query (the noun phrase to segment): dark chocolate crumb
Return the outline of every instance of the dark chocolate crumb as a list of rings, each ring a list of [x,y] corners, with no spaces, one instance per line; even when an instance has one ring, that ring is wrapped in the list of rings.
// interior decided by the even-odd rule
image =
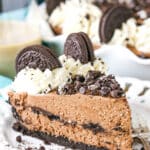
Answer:
[[[112,97],[116,98],[114,97],[120,97],[120,96],[122,93],[122,91],[117,89],[117,90],[110,91],[112,92],[110,93]]]
[[[94,64],[95,63],[91,62],[91,65],[94,66]]]
[[[52,143],[50,141],[46,140],[43,142],[47,145],[50,145]]]
[[[30,147],[29,147],[24,150],[34,150]]]
[[[121,132],[125,132],[126,131],[119,126],[115,126],[117,127],[113,128],[113,130]]]
[[[143,96],[150,88],[146,87],[144,87],[144,89],[137,95],[139,96]]]
[[[45,150],[45,148],[46,147],[42,146],[38,149],[41,150]]]
[[[111,143],[112,142],[106,141],[105,143],[110,145]]]
[[[85,16],[88,21],[90,19],[90,15],[89,14],[85,14],[87,15]]]
[[[22,141],[22,140],[21,136],[17,136],[16,139],[17,142],[21,143]]]
[[[104,87],[106,86],[102,87],[100,91],[100,95],[105,96],[107,96],[110,92],[111,89],[108,87]]]
[[[129,41],[129,38],[124,39],[127,41]]]
[[[51,90],[51,84],[49,82],[48,86]]]
[[[80,75],[76,75],[74,78],[75,80],[80,82],[84,82],[85,80],[84,76]]]
[[[22,128],[21,127],[19,122],[15,122],[17,123],[14,123],[12,127],[15,131],[19,131],[20,132]]]

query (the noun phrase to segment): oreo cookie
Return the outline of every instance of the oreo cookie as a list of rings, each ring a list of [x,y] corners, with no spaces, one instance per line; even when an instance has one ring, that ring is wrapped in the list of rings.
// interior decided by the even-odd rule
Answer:
[[[87,34],[83,32],[78,32],[80,33],[73,33],[68,36],[65,43],[64,49],[64,53],[66,56],[70,56],[76,60],[80,60],[80,62],[84,64],[89,62],[93,62],[94,60],[94,49],[92,43]]]
[[[132,13],[131,9],[128,8],[124,6],[118,5],[108,9],[103,15],[100,22],[99,29],[99,34],[101,42],[106,43],[108,43],[111,39],[115,30],[115,29],[120,28],[121,28],[122,23],[127,21],[131,16],[132,18]]]
[[[20,52],[17,56],[16,59],[16,71],[17,73],[21,70],[28,66],[30,68],[34,68],[34,69],[38,68],[42,71],[46,71],[44,70],[48,68],[48,69],[52,70],[56,68],[61,67],[61,64],[57,58],[50,49],[44,46],[38,45],[32,45],[34,46],[30,46],[25,48],[21,51]]]
[[[90,62],[94,61],[95,56],[94,55],[94,49],[91,41],[86,33],[82,32],[79,32],[81,33],[77,33],[81,35],[84,40],[86,44],[86,46],[88,50],[88,61],[92,61]]]
[[[65,0],[46,0],[46,3],[47,13],[50,15],[55,8],[62,2],[65,2]]]

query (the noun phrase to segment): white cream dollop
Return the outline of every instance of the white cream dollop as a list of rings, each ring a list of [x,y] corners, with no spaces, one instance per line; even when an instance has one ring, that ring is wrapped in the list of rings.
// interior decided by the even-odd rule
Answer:
[[[103,73],[106,73],[107,68],[106,67],[106,66],[103,61],[99,58],[96,58],[94,62],[90,63],[92,62],[88,62],[87,64],[83,64],[78,60],[76,60],[70,57],[71,58],[68,58],[64,55],[63,55],[59,57],[59,59],[64,68],[69,72],[73,74],[71,75],[81,75],[85,76],[87,73],[87,72],[91,70],[100,71]]]
[[[59,88],[63,87],[63,85],[71,81],[71,77],[75,75],[81,75],[85,76],[86,75],[88,71],[93,70],[101,71],[102,73],[106,73],[106,66],[102,60],[98,58],[97,57],[93,63],[90,62],[86,64],[82,64],[78,59],[77,61],[72,58],[68,58],[64,55],[63,55],[59,57],[59,59],[63,67],[55,69],[51,71],[52,70],[47,69],[43,72],[39,69],[35,69],[26,67],[26,68],[21,70],[17,75],[12,85],[12,89],[17,92],[26,92],[30,94],[34,94],[47,93],[57,88]]]
[[[134,47],[138,50],[145,53],[150,53],[150,18],[144,20],[142,25],[137,25],[137,21],[135,19],[131,18],[125,24],[124,22],[121,29],[116,29],[114,34],[109,44],[114,44],[125,45],[125,46],[129,44],[130,45]]]
[[[92,5],[92,1],[84,0],[69,0],[64,3],[62,3],[54,10],[49,18],[49,22],[54,28],[57,27],[61,29],[63,34],[65,34],[67,35],[73,32],[78,32],[82,31],[88,34],[92,41],[96,43],[97,42],[99,43],[98,29],[99,25],[99,21],[102,14],[101,10],[93,4]]]
[[[21,70],[17,75],[12,85],[13,90],[17,92],[27,92],[31,94],[46,93],[47,93],[59,86],[65,84],[68,80],[70,77],[70,76],[67,71],[67,70],[63,68],[59,68],[55,69],[52,71],[48,69],[46,69],[43,73],[40,69],[36,69],[28,68],[28,67],[26,68]]]

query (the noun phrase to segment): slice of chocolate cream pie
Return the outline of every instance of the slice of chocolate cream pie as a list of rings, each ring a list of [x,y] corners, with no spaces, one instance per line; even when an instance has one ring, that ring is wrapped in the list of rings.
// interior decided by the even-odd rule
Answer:
[[[64,46],[64,54],[58,58],[51,52],[51,50],[43,46],[31,46],[26,48],[19,53],[16,59],[16,67],[17,75],[12,86],[12,91],[9,92],[9,101],[12,106],[13,114],[17,121],[13,127],[16,130],[28,135],[42,139],[48,142],[52,142],[75,149],[90,150],[131,150],[132,145],[131,128],[131,114],[129,106],[124,94],[123,91],[113,75],[105,75],[106,68],[104,63],[101,59],[94,56],[93,49],[91,42],[87,35],[81,32],[79,33],[74,33],[69,35]]]

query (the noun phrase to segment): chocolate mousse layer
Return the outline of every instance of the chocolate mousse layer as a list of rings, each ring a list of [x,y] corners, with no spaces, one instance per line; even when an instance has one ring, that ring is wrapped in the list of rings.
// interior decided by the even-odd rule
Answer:
[[[54,92],[49,94],[41,95],[29,95],[26,93],[16,93],[10,92],[9,94],[10,102],[15,111],[14,114],[23,128],[26,134],[30,133],[35,136],[43,139],[47,139],[52,142],[54,142],[53,139],[55,139],[55,143],[75,148],[84,149],[107,149],[114,150],[118,149],[125,150],[130,150],[132,142],[131,133],[131,113],[127,102],[124,97],[118,98],[105,97],[88,95],[79,94],[67,95],[59,95]],[[44,136],[40,136],[41,133]]]

